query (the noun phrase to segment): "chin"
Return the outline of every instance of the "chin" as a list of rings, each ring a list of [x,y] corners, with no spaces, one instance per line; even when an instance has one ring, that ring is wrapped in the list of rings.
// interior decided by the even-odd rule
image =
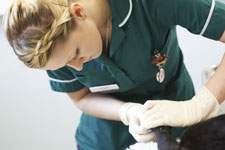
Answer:
[[[159,127],[152,129],[156,136],[157,142],[139,143],[132,145],[128,148],[125,150],[225,150],[225,114],[219,116],[202,122],[194,125],[186,129],[183,134],[179,143],[173,137],[171,132],[170,127],[166,126]]]
[[[101,56],[102,52],[102,50],[99,50],[97,54],[93,56],[93,59],[95,59]]]

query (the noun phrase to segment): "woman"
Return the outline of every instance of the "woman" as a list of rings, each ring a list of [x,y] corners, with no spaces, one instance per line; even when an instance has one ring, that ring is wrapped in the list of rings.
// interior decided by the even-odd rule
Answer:
[[[192,82],[183,62],[183,57],[177,41],[175,25],[180,25],[186,28],[191,32],[216,40],[225,41],[225,14],[225,5],[221,3],[210,0],[123,0],[119,1],[111,0],[75,0],[71,1],[59,0],[15,0],[5,16],[4,23],[5,32],[9,42],[17,55],[28,67],[46,70],[49,76],[51,87],[54,91],[66,92],[83,113],[76,134],[76,139],[81,150],[122,150],[137,141],[144,142],[155,139],[152,131],[146,129],[164,125],[180,127],[187,126],[218,115],[221,110],[220,105],[225,97],[224,59],[213,77],[193,99],[194,91]],[[179,137],[182,132],[183,128],[176,128],[172,131],[175,137]]]

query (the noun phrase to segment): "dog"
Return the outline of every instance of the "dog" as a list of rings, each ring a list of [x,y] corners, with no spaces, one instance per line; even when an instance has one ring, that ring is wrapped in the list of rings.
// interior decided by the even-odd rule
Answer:
[[[183,134],[179,143],[174,139],[171,132],[171,128],[167,126],[163,126],[154,128],[151,130],[155,133],[157,144],[156,142],[142,143],[137,143],[133,145],[129,146],[131,147],[125,150],[225,150],[225,114],[224,114],[217,117],[201,122],[190,127],[185,130]]]

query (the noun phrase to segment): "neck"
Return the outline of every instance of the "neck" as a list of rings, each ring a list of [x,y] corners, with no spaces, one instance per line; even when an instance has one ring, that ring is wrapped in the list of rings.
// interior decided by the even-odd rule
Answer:
[[[103,52],[108,56],[109,56],[110,42],[111,44],[110,40],[111,42],[111,34],[112,28],[111,17],[109,17],[107,23],[107,24],[104,31],[105,31],[104,37],[103,40],[103,49],[104,47]]]
[[[111,9],[109,5],[108,0],[96,0],[96,2],[99,7],[96,7],[97,16],[96,19],[97,26],[101,35],[102,39],[103,48],[103,52],[108,55],[109,53],[110,44],[111,38],[112,24],[111,19],[112,21],[112,14]]]
[[[86,5],[85,5],[87,9],[87,14],[89,18],[93,21],[98,29],[102,39],[103,50],[103,54],[104,53],[108,55],[109,54],[109,50],[111,37],[112,24],[111,22],[112,14],[110,6],[108,2],[108,0],[86,0],[84,1]]]
[[[112,15],[111,9],[109,5],[108,0],[93,0],[91,1],[95,4],[92,4],[96,7],[91,7],[94,13],[93,14],[92,18],[94,19],[101,36],[102,37],[103,53],[108,54],[110,46],[111,34],[112,29],[112,25],[111,21]]]

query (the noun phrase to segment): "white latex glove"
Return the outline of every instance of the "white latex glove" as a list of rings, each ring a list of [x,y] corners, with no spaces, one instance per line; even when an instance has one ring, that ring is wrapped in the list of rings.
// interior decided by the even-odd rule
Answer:
[[[146,128],[153,128],[159,126],[167,126],[182,127],[192,125],[204,120],[214,117],[220,114],[222,110],[217,100],[211,92],[205,87],[204,86],[196,96],[195,96],[191,99],[192,100],[176,102],[178,101],[158,100],[150,100],[145,103],[143,107],[143,112],[141,113],[144,113],[141,121],[142,125]]]
[[[121,106],[119,113],[121,121],[126,125],[129,125],[129,133],[134,137],[136,141],[141,142],[146,142],[155,140],[155,136],[153,132],[149,129],[148,130],[144,128],[144,127],[140,125],[140,121],[139,116],[143,105],[136,103],[126,103]]]

